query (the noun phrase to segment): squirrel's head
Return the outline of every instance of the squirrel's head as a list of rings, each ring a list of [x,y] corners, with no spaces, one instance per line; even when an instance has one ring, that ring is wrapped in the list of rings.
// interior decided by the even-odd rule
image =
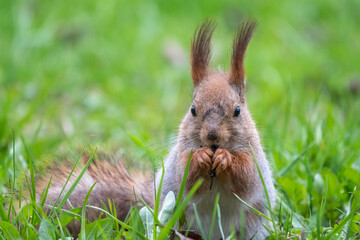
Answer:
[[[247,109],[245,95],[245,79],[244,60],[246,49],[256,25],[256,21],[246,21],[240,25],[239,29],[234,39],[231,65],[230,72],[214,71],[209,68],[211,38],[215,28],[213,21],[206,21],[195,33],[191,46],[191,73],[194,86],[193,101],[185,118],[181,126],[181,133],[183,143],[189,146],[219,148],[217,147],[225,148],[231,151],[235,146],[248,145],[248,139],[255,129],[253,122]]]

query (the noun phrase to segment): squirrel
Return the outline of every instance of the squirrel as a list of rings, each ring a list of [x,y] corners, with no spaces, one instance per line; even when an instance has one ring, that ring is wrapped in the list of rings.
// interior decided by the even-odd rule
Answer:
[[[191,75],[194,87],[192,102],[189,109],[180,125],[177,140],[164,161],[163,185],[161,195],[161,203],[169,191],[173,191],[177,195],[179,191],[189,157],[191,156],[189,170],[186,182],[185,195],[198,180],[203,179],[202,185],[197,190],[191,201],[196,204],[198,215],[205,233],[209,234],[212,217],[212,213],[217,193],[220,193],[219,205],[221,212],[221,221],[223,233],[228,236],[233,228],[239,236],[243,235],[245,239],[265,239],[269,234],[264,226],[268,225],[265,219],[255,213],[242,203],[234,194],[253,207],[263,213],[268,213],[268,203],[260,176],[255,161],[255,157],[262,175],[270,201],[270,205],[274,206],[276,196],[270,167],[260,142],[259,134],[247,107],[245,89],[246,82],[244,65],[245,53],[256,26],[256,20],[247,20],[240,24],[238,31],[234,38],[230,70],[227,72],[211,70],[209,66],[211,53],[210,48],[212,36],[216,26],[213,21],[207,20],[195,31],[191,46],[190,62],[191,66]],[[69,199],[73,207],[81,206],[88,191],[94,182],[98,182],[91,193],[88,203],[90,205],[101,206],[101,202],[108,203],[108,199],[114,200],[118,218],[123,220],[131,207],[138,201],[134,195],[134,189],[150,206],[154,206],[154,187],[151,176],[145,176],[138,174],[131,176],[122,164],[109,161],[94,161],[90,165]],[[55,202],[66,179],[71,170],[64,167],[59,167],[55,172],[55,183],[49,188],[47,202]],[[69,224],[68,229],[73,233],[78,233],[80,229],[80,222]],[[195,214],[191,203],[185,211],[187,222]],[[93,210],[87,210],[87,219],[96,219],[99,213]],[[162,174],[162,168],[155,174],[155,186],[159,186]],[[212,239],[218,239],[222,237],[219,227],[215,226]],[[191,229],[199,233],[200,228],[194,223]],[[241,214],[245,215],[244,226],[241,226]],[[74,172],[73,179],[79,173]]]

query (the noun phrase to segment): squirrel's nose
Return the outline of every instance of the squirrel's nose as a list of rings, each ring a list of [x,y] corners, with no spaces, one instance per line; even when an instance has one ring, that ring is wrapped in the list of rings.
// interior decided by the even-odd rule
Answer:
[[[217,131],[214,129],[212,129],[208,131],[207,138],[212,141],[216,140],[218,137]]]

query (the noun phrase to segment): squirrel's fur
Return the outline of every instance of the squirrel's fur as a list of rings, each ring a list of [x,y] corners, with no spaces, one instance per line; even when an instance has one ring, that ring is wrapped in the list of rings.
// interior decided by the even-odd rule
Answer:
[[[186,165],[189,157],[192,152],[185,194],[201,177],[204,181],[192,199],[196,205],[201,224],[206,234],[209,234],[216,195],[220,193],[219,205],[221,212],[221,223],[225,235],[229,234],[233,226],[238,235],[244,229],[245,240],[255,236],[255,239],[263,239],[269,234],[263,225],[267,225],[264,219],[256,214],[238,200],[234,193],[250,205],[264,213],[268,212],[266,198],[264,191],[254,159],[256,158],[268,192],[272,207],[275,202],[275,191],[269,164],[263,151],[258,133],[247,107],[245,93],[245,78],[244,61],[246,49],[256,25],[255,21],[246,21],[241,24],[234,39],[231,66],[229,72],[214,71],[209,68],[211,38],[215,28],[213,21],[207,21],[196,31],[191,46],[191,75],[193,80],[194,88],[192,105],[181,123],[176,143],[165,160],[165,171],[161,196],[162,201],[169,191],[178,194]],[[93,162],[69,199],[73,206],[81,206],[88,190],[94,182],[98,181],[90,197],[88,204],[100,206],[101,202],[107,203],[109,198],[115,201],[118,218],[124,219],[135,199],[133,189],[152,206],[154,201],[151,177],[131,177],[123,165],[110,163],[109,161],[97,161]],[[61,167],[56,173],[56,184],[50,187],[48,201],[54,201],[58,195],[70,170]],[[215,224],[213,239],[220,239],[221,235],[219,227]],[[187,220],[194,216],[192,204],[186,209]],[[155,182],[158,187],[161,177],[162,169],[156,173]],[[242,212],[245,217],[245,226],[241,226],[240,222]],[[79,226],[72,224],[71,228],[73,232],[79,231]],[[90,218],[96,218],[98,213],[89,213]],[[192,228],[199,233],[199,227],[195,223]]]
[[[152,207],[153,195],[153,183],[151,174],[147,175],[141,173],[136,170],[129,172],[121,161],[114,162],[109,156],[104,154],[98,154],[95,160],[91,163],[72,193],[68,199],[71,203],[71,207],[67,201],[62,208],[69,209],[83,206],[84,200],[92,185],[97,182],[91,193],[87,204],[102,208],[104,203],[109,210],[109,200],[111,200],[111,204],[115,203],[115,208],[117,211],[117,217],[121,220],[125,219],[131,206],[135,207],[139,199],[134,195],[134,191]],[[52,205],[55,203],[66,181],[70,174],[73,167],[70,162],[66,161],[61,165],[53,165],[49,173],[52,175],[51,185],[48,192],[46,203]],[[80,167],[76,167],[60,199],[61,200],[64,195],[72,185],[80,173]],[[75,220],[66,226],[75,237],[80,231],[80,222]],[[87,207],[86,212],[86,218],[91,221],[97,219],[101,212]],[[46,188],[50,178],[45,177],[37,181],[37,190],[42,190]],[[89,158],[83,155],[80,164],[85,164]]]

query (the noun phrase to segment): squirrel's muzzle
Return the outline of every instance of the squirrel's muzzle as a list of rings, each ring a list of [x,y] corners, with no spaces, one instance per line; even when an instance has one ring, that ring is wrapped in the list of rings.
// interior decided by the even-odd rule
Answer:
[[[218,134],[216,129],[211,129],[209,130],[208,131],[207,136],[208,140],[213,141],[217,140],[218,136]]]

